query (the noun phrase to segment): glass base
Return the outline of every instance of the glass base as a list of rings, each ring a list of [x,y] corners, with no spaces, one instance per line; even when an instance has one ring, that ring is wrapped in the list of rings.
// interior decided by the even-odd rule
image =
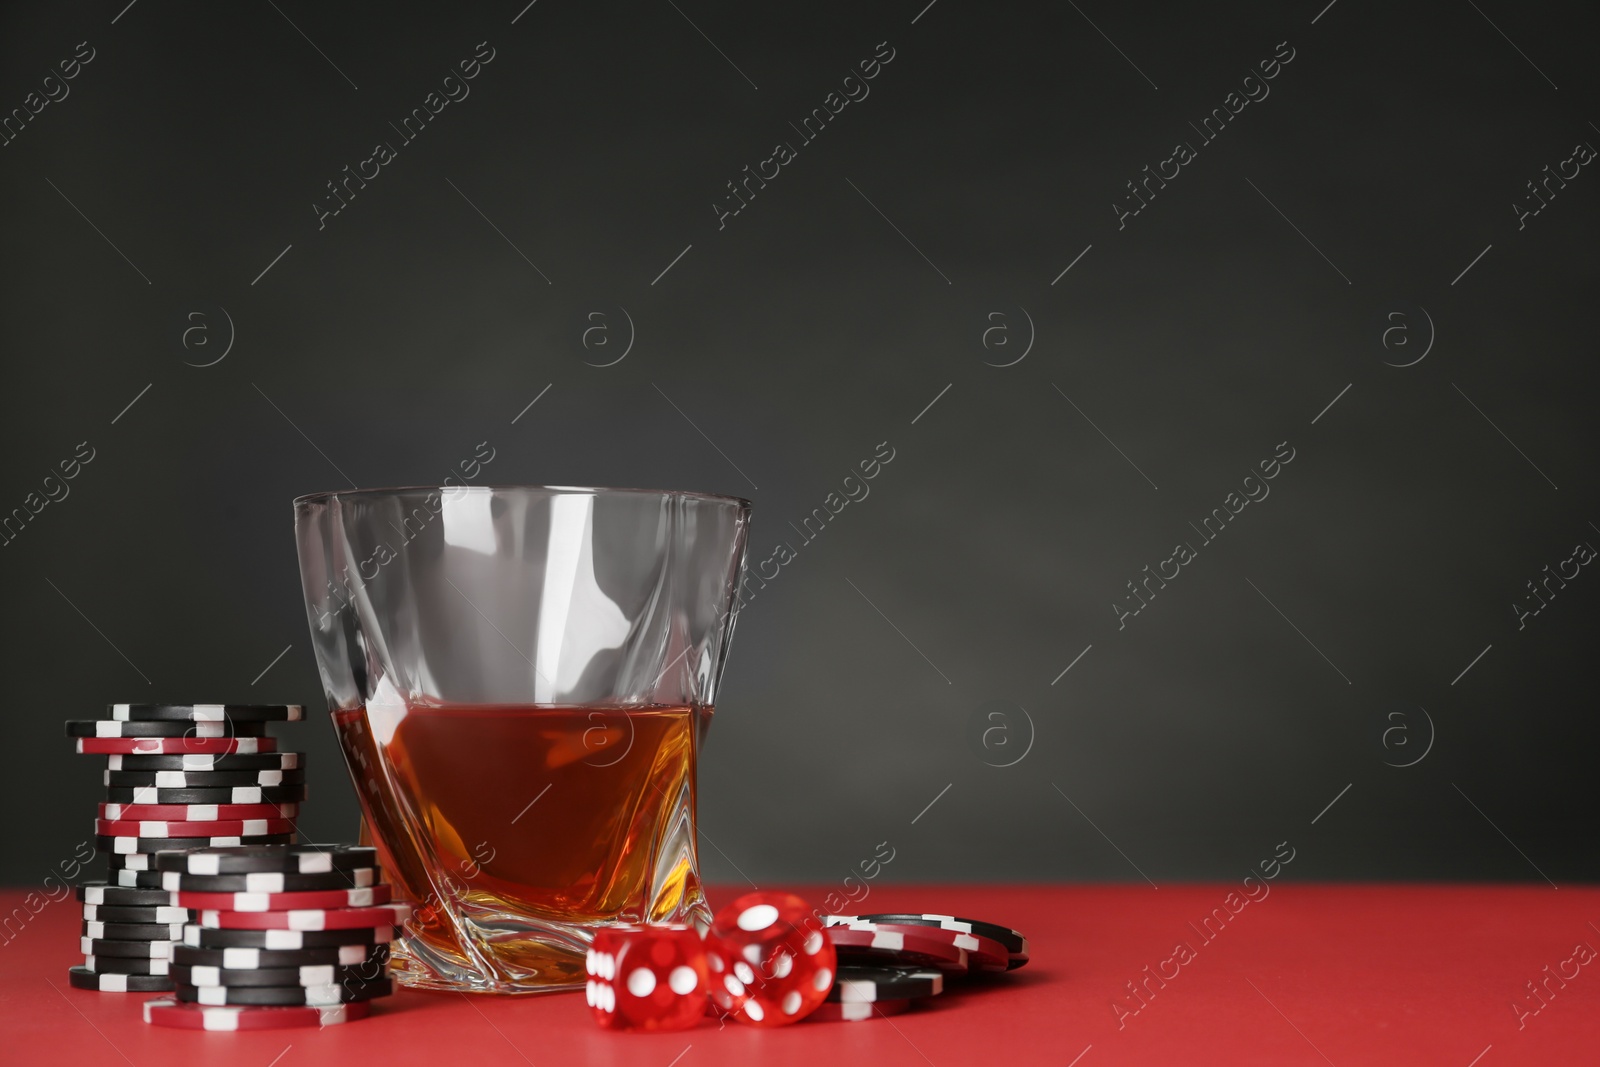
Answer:
[[[462,958],[416,937],[399,937],[391,947],[390,975],[400,984],[411,989],[447,992],[507,994],[529,994],[583,989],[588,979],[584,962],[596,931],[608,925],[530,924],[525,917],[500,916],[496,921],[486,916],[458,921],[456,943],[466,948],[472,958]],[[710,926],[710,909],[696,889],[694,900],[661,916],[651,916],[651,921],[690,923],[703,930]]]

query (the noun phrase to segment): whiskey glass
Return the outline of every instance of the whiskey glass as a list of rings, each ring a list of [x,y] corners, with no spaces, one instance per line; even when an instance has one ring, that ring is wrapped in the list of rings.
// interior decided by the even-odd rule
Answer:
[[[735,624],[750,514],[746,500],[700,493],[626,488],[449,486],[321,492],[294,500],[300,571],[312,642],[329,709],[363,813],[362,839],[376,845],[386,875],[414,912],[394,941],[391,971],[407,987],[454,991],[515,993],[583,987],[585,955],[595,930],[608,924],[670,921],[709,925],[696,853],[696,769]]]

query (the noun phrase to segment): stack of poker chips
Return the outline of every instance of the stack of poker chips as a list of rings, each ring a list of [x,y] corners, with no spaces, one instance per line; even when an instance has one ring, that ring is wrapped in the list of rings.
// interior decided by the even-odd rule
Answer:
[[[1020,932],[1002,925],[974,919],[931,913],[887,913],[857,916],[823,916],[838,956],[837,976],[826,1000],[809,1018],[843,1021],[865,1021],[906,1011],[915,1004],[944,992],[946,979],[958,979],[972,975],[1001,973],[1024,966],[1029,960],[1029,942]]]
[[[85,963],[70,969],[70,983],[77,988],[121,992],[170,991],[175,987],[169,973],[172,950],[191,914],[172,901],[152,860],[159,851],[230,845],[288,845],[293,839],[300,801],[305,797],[303,753],[279,751],[266,732],[269,722],[302,720],[300,705],[114,704],[107,719],[67,722],[67,730],[79,753],[107,756],[106,801],[99,806],[95,842],[110,860],[107,881],[85,883],[76,889],[84,910],[81,942]]]
[[[332,1025],[367,1016],[373,1000],[390,994],[394,986],[386,974],[390,942],[410,911],[406,904],[390,904],[391,888],[382,881],[374,849],[350,844],[214,848],[159,853],[155,862],[173,906],[193,911],[170,960],[176,997],[149,1001],[143,1006],[146,1022],[169,1027],[208,1030],[237,1030]]]

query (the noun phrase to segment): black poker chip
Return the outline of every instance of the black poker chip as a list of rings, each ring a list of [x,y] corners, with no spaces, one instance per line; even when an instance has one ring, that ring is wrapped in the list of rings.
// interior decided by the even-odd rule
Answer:
[[[980,934],[922,925],[879,923],[852,917],[847,922],[840,916],[826,916],[827,932],[836,947],[840,961],[875,963],[884,959],[854,959],[859,956],[880,957],[887,954],[896,957],[889,964],[895,966],[913,964],[930,966],[952,976],[973,971],[984,973],[1003,972],[1011,968],[1011,957],[1004,945]],[[178,901],[185,906],[193,906],[186,901]]]
[[[170,964],[167,958],[142,958],[121,956],[113,957],[86,956],[83,966],[87,969],[101,974],[129,974],[166,975],[170,974]]]
[[[164,789],[200,789],[229,788],[240,786],[274,787],[288,785],[304,785],[306,772],[302,769],[288,770],[178,771],[103,771],[103,785],[120,788],[149,787]]]
[[[80,949],[86,957],[106,958],[157,959],[170,959],[176,947],[170,939],[147,941],[122,941],[81,937]]]
[[[377,866],[376,849],[366,846],[305,844],[288,848],[238,847],[205,849],[201,851],[160,856],[157,869],[194,875],[237,874],[265,872],[302,874],[321,873]]]
[[[138,907],[85,904],[83,908],[83,920],[88,921],[141,924],[145,923],[166,924],[189,922],[190,916],[189,909],[170,905]]]
[[[205,928],[192,924],[183,928],[179,937],[183,945],[204,948],[223,949],[236,947],[278,950],[296,950],[356,945],[370,946],[392,942],[396,932],[392,925],[309,931]]]
[[[99,835],[95,837],[96,848],[102,852],[123,854],[138,853],[157,853],[172,850],[202,849],[231,846],[235,844],[259,846],[270,845],[289,845],[296,835],[289,833],[248,836],[246,837],[161,838],[110,837]]]
[[[248,971],[289,969],[312,966],[328,966],[350,968],[367,968],[369,975],[380,973],[390,956],[389,944],[355,944],[314,948],[273,950],[243,947],[221,948],[203,948],[182,944],[174,945],[170,951],[173,962],[188,967],[206,967]]]
[[[320,1029],[366,1018],[371,1014],[371,1002],[362,1002],[329,1006],[283,1006],[277,1007],[223,1006],[217,1007],[181,1002],[171,998],[155,998],[143,1002],[142,1011],[146,1024],[176,1029],[214,1031],[254,1031],[316,1027]]]
[[[944,987],[944,976],[940,971],[887,967],[872,967],[843,965],[838,968],[834,983],[826,997],[828,1003],[867,1003],[882,1000],[898,1000],[931,996],[941,993]]]
[[[77,738],[108,737],[267,737],[267,723],[231,721],[222,722],[158,721],[68,720],[66,724],[66,736]]]
[[[98,940],[154,941],[162,940],[173,941],[183,937],[184,924],[142,923],[138,924],[110,923],[95,921],[82,921],[80,928],[80,936]]]
[[[114,876],[124,870],[143,872],[155,872],[154,855],[149,853],[111,853],[107,857],[110,873]]]
[[[288,968],[244,969],[227,969],[210,966],[173,965],[170,972],[177,984],[198,987],[274,987],[283,988],[325,986],[340,986],[349,983],[359,986],[384,976],[384,964],[379,963],[366,966],[306,965]]]
[[[181,1001],[215,1005],[250,1005],[281,1006],[298,1005],[319,1006],[362,1001],[393,994],[393,983],[388,977],[361,981],[350,981],[335,985],[307,986],[220,986],[199,987],[175,983],[177,998]]]
[[[909,1010],[916,1002],[909,1000],[888,1000],[869,1002],[826,1002],[817,1006],[805,1019],[809,1022],[825,1022],[830,1021],[861,1022],[903,1013]]]
[[[303,784],[282,786],[252,786],[192,788],[144,787],[115,787],[106,789],[105,801],[113,803],[130,804],[238,804],[295,803],[303,801],[307,795],[307,788]]]
[[[287,874],[279,872],[259,872],[235,874],[194,875],[176,871],[161,872],[161,886],[168,891],[218,892],[252,892],[275,893],[349,889],[374,886],[383,882],[381,869],[373,867],[357,867],[349,869],[307,874]]]
[[[164,992],[173,990],[175,985],[170,977],[165,975],[98,973],[83,966],[75,966],[69,970],[69,981],[74,988],[112,992]]]
[[[83,883],[76,887],[76,898],[85,904],[130,907],[149,907],[171,904],[170,892],[162,888],[141,888],[111,885],[101,881]]]
[[[165,892],[161,872],[153,870],[137,870],[117,868],[108,871],[108,879],[119,887],[146,889],[160,889]]]
[[[1026,937],[1016,930],[985,921],[932,913],[880,913],[860,915],[853,918],[872,922],[932,926],[944,929],[975,933],[989,938],[1002,944],[1013,957],[1013,963],[1019,955],[1025,963],[1030,949]],[[853,917],[827,917],[831,919],[847,919]]]
[[[209,771],[288,770],[305,768],[305,757],[303,753],[294,751],[269,753],[191,754],[114,754],[106,756],[108,770],[118,771],[152,771],[161,770],[184,771]]]
[[[182,722],[221,721],[247,722],[298,721],[304,718],[303,705],[177,704],[132,703],[108,705],[108,717],[116,721],[178,721]]]

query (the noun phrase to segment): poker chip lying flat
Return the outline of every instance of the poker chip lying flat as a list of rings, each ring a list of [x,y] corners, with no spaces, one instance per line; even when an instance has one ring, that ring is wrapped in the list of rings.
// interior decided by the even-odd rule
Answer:
[[[863,929],[840,926],[828,926],[826,931],[837,952],[840,962],[928,967],[960,974],[968,970],[967,952],[944,940],[881,928]]]
[[[80,950],[86,957],[142,959],[169,959],[176,947],[174,942],[169,939],[150,941],[114,941],[80,937]]]
[[[197,911],[193,923],[202,927],[218,929],[278,929],[294,931],[311,931],[399,925],[410,916],[410,905],[401,903],[362,907],[251,912],[214,910]]]
[[[199,738],[266,737],[266,723],[232,722],[195,722],[173,721],[125,722],[107,720],[71,720],[66,723],[67,736],[77,738],[174,738],[195,737]]]
[[[152,787],[110,788],[106,791],[107,801],[118,804],[155,805],[225,805],[250,805],[302,802],[307,796],[306,786],[302,785],[271,787],[249,786],[181,789]]]
[[[108,885],[104,882],[87,882],[76,887],[76,898],[86,904],[130,907],[151,907],[171,904],[170,893],[161,888],[140,889]]]
[[[217,986],[202,987],[175,985],[177,1000],[208,1005],[327,1006],[360,1001],[391,995],[393,991],[393,982],[385,977],[358,983],[354,982],[338,985],[293,987]]]
[[[187,908],[242,912],[271,912],[302,910],[367,907],[389,903],[392,889],[386,883],[374,886],[359,888],[273,893],[269,892],[212,892],[180,890],[174,894],[177,904]]]
[[[95,825],[96,833],[105,836],[127,836],[156,838],[257,835],[291,833],[296,827],[293,819],[268,819],[193,821],[119,820],[97,819]]]
[[[264,753],[229,754],[188,753],[184,754],[115,754],[106,756],[108,769],[114,771],[158,771],[288,770],[304,768],[305,764],[302,752],[268,752]]]
[[[848,923],[829,922],[829,930],[844,929],[887,932],[945,941],[967,953],[967,962],[973,969],[990,972],[1001,972],[1011,969],[1010,956],[1004,945],[992,939],[978,934],[909,924],[878,923],[862,919],[851,919]]]
[[[370,946],[389,943],[394,939],[395,929],[393,925],[314,931],[271,929],[210,929],[191,924],[183,928],[180,939],[185,946],[204,948],[252,948],[272,950],[298,950],[356,945]]]
[[[901,1014],[909,1009],[912,1002],[908,1000],[887,1000],[872,1002],[823,1002],[807,1015],[804,1021],[847,1021],[851,1022],[868,1021],[877,1017]]]
[[[171,999],[153,999],[143,1003],[144,1022],[162,1027],[224,1032],[330,1026],[360,1019],[371,1013],[370,1002],[359,1002],[327,1007],[214,1007],[182,1002]]]
[[[1027,962],[1029,954],[1028,940],[1020,932],[1000,925],[979,920],[932,913],[879,913],[856,916],[826,916],[824,922],[861,920],[874,922],[931,926],[942,929],[973,933],[988,937],[1004,945],[1010,955],[1013,970]]]
[[[389,959],[389,947],[385,944],[375,945],[359,944],[287,950],[248,948],[200,948],[182,944],[171,947],[171,960],[186,967],[252,971],[321,966],[356,967],[364,966],[381,968]]]
[[[936,995],[944,991],[944,975],[937,971],[841,965],[833,985],[825,1000],[830,1003],[875,1003],[881,1000],[902,1000]]]
[[[108,872],[108,879],[118,887],[148,888],[163,889],[162,876],[161,872],[150,870],[114,869]]]
[[[136,974],[169,975],[169,960],[165,958],[105,957],[87,955],[83,966],[88,970],[101,974]]]
[[[99,940],[122,940],[133,941],[178,940],[183,936],[184,924],[130,924],[95,921],[84,921],[81,925],[80,936]]]
[[[290,848],[243,848],[215,849],[162,857],[159,870],[201,875],[234,874],[265,872],[306,874],[377,866],[376,849],[367,846],[306,844]]]
[[[107,857],[113,875],[123,870],[134,871],[148,871],[152,873],[157,873],[154,863],[155,855],[148,853],[128,853],[118,854],[114,853]]]
[[[381,872],[376,868],[361,867],[313,874],[288,874],[273,872],[256,872],[240,874],[193,875],[175,871],[161,872],[162,888],[171,891],[278,893],[365,888],[379,884]]]
[[[139,924],[152,923],[159,924],[186,923],[189,918],[189,908],[169,906],[143,907],[126,907],[86,904],[82,906],[84,920],[124,924]]]
[[[143,704],[111,704],[108,709],[111,719],[117,721],[243,722],[298,721],[305,717],[302,705],[185,704]]]
[[[77,740],[75,746],[77,754],[225,754],[268,753],[276,751],[276,739],[269,737],[204,737],[180,736],[176,737],[84,737]]]
[[[286,989],[296,987],[339,987],[347,982],[358,985],[382,977],[383,964],[349,966],[315,965],[278,969],[228,969],[206,966],[191,966],[174,964],[170,972],[176,983],[200,988],[273,987]]]
[[[300,806],[295,803],[273,804],[125,804],[103,803],[99,805],[99,817],[103,819],[125,821],[162,821],[195,822],[250,819],[297,818]]]
[[[153,787],[159,789],[207,789],[246,786],[272,787],[305,784],[304,770],[216,771],[108,771],[103,772],[104,786],[124,788]]]
[[[98,835],[94,838],[98,851],[120,854],[155,853],[171,850],[197,849],[246,845],[286,845],[292,842],[294,835],[290,833],[261,835],[219,836],[192,838],[148,838]]]
[[[70,983],[74,988],[113,992],[168,992],[174,989],[175,985],[170,977],[162,975],[106,973],[98,973],[82,966],[73,966],[69,972]]]

